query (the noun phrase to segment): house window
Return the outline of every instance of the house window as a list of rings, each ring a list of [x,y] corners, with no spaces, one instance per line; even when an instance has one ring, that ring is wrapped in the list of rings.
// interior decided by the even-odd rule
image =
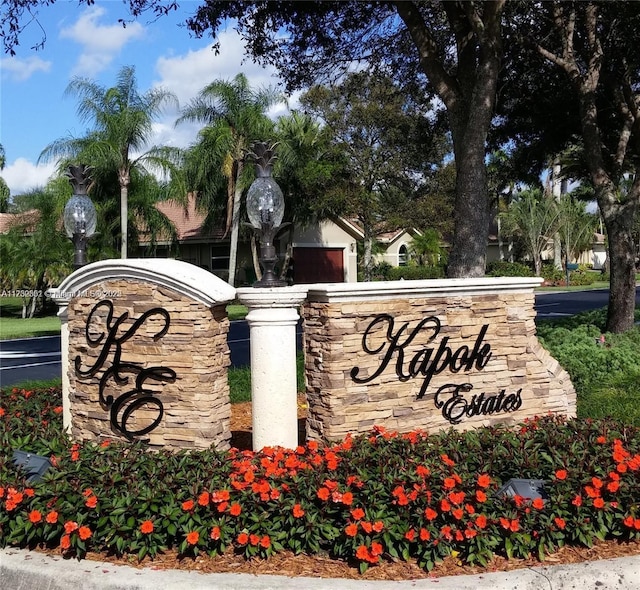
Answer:
[[[399,247],[398,262],[399,266],[406,266],[408,261],[408,253],[407,246],[403,244]]]
[[[225,245],[215,245],[211,246],[211,271],[215,273],[217,271],[228,271],[230,258],[229,251],[229,244]]]

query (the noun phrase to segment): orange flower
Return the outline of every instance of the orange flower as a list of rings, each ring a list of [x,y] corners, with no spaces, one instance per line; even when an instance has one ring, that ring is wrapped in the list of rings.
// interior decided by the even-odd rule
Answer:
[[[448,512],[450,509],[451,511],[451,506],[447,499],[442,499],[440,503],[440,507],[441,511],[446,512]]]
[[[366,521],[362,521],[360,524],[363,530],[368,534],[373,530],[373,526],[370,522]]]
[[[64,528],[67,535],[68,535],[78,529],[78,524],[74,521],[68,521],[64,524]]]
[[[61,536],[60,544],[60,548],[64,551],[69,549],[71,544],[70,541],[70,536],[68,534]]]
[[[483,529],[485,528],[487,524],[487,520],[486,516],[482,515],[478,515],[476,519],[475,518],[475,523],[478,528]]]
[[[500,522],[501,526],[505,529],[513,532],[517,532],[520,528],[519,522],[517,519],[513,519],[509,520],[508,518],[500,517]]]
[[[250,544],[254,546],[257,546],[260,541],[260,537],[258,535],[254,534],[250,534],[249,539]]]
[[[477,535],[477,531],[473,529],[467,528],[466,530],[465,528],[464,534],[465,538],[469,539],[473,538]]]
[[[430,539],[431,535],[430,531],[424,528],[421,528],[419,535],[421,541],[426,541]]]
[[[483,503],[487,501],[487,496],[485,492],[481,490],[477,490],[475,496],[476,494],[476,499],[479,503]]]
[[[621,462],[616,465],[616,470],[620,473],[626,473],[627,471],[627,465],[624,463]]]
[[[90,528],[86,526],[83,526],[78,529],[78,534],[81,540],[86,540],[90,538],[92,534],[92,532]]]
[[[431,521],[437,518],[438,514],[436,511],[429,507],[425,509],[425,516],[427,520]]]
[[[356,551],[356,557],[361,560],[363,561],[367,561],[369,557],[369,553],[368,548],[364,545],[360,545]]]
[[[605,444],[607,441],[606,437],[605,437],[601,435],[596,440],[597,443],[601,444]]]
[[[93,495],[86,500],[85,505],[90,508],[95,508],[98,502],[97,496]]]
[[[461,491],[457,492],[453,492],[449,493],[448,498],[453,504],[462,504],[465,498],[465,493]]]
[[[555,472],[555,477],[559,480],[565,480],[567,477],[567,471],[564,469],[560,469]]]
[[[233,516],[237,516],[241,514],[242,509],[240,504],[236,502],[232,504],[229,510],[229,513]]]
[[[612,481],[607,484],[607,490],[612,493],[614,493],[618,490],[620,485],[618,481]]]
[[[35,524],[39,523],[42,519],[42,515],[40,511],[36,510],[34,510],[29,513],[29,519],[31,523]]]
[[[451,489],[455,487],[456,483],[454,478],[452,477],[448,477],[444,479],[443,486],[446,489]]]
[[[373,523],[373,527],[372,527],[374,531],[379,533],[380,532],[384,529],[384,523],[381,521],[376,521]]]
[[[47,514],[47,515],[45,519],[47,523],[51,524],[55,524],[58,520],[58,514],[56,511],[52,511]]]
[[[461,508],[457,508],[452,511],[452,515],[453,515],[455,519],[460,520],[463,518],[464,514],[464,510]]]
[[[182,504],[182,509],[185,511],[191,511],[194,507],[194,501],[190,499],[185,501]]]
[[[487,474],[482,474],[478,476],[477,484],[479,487],[486,488],[490,486],[491,480],[490,476]]]
[[[592,477],[592,481],[594,488],[599,489],[603,487],[603,482],[600,478],[596,477]]]
[[[600,496],[600,493],[599,489],[589,486],[585,486],[585,491],[588,497],[593,498]]]
[[[3,409],[5,408],[0,407],[0,417],[3,417],[6,413],[7,412]]]
[[[330,493],[329,489],[325,487],[321,487],[318,491],[317,494],[318,498],[324,501],[328,500],[330,496]]]
[[[219,526],[213,526],[210,534],[210,538],[213,540],[219,540],[221,536],[221,531]]]
[[[186,538],[187,543],[191,545],[194,545],[198,543],[199,538],[199,534],[196,530],[191,532],[187,533]]]
[[[305,513],[300,504],[295,504],[292,511],[295,518],[301,518]]]
[[[267,535],[265,535],[261,538],[260,543],[260,544],[263,548],[267,549],[271,546],[270,537]]]
[[[444,454],[442,454],[441,457],[442,460],[446,465],[451,466],[455,466],[455,462],[448,457],[448,455]]]
[[[361,508],[356,508],[352,510],[351,511],[351,515],[354,520],[360,520],[364,518],[365,514],[364,510]]]
[[[582,498],[579,494],[575,496],[571,503],[575,506],[578,507],[582,505]]]
[[[144,534],[149,534],[153,532],[154,528],[153,522],[150,520],[145,520],[140,526],[140,531]]]
[[[209,504],[210,500],[210,496],[209,492],[205,491],[199,495],[198,500],[198,504],[201,506],[206,506]]]
[[[345,534],[350,537],[355,537],[358,531],[358,525],[354,523],[350,523],[345,529]]]
[[[554,522],[559,529],[561,530],[565,529],[566,523],[564,519],[560,517],[555,517],[554,520]]]
[[[237,538],[237,542],[241,545],[245,545],[249,542],[249,537],[247,533],[240,533]]]
[[[598,497],[594,499],[593,503],[594,507],[598,508],[599,509],[603,508],[605,506],[605,502],[604,501],[601,497]]]
[[[426,467],[419,464],[416,468],[416,472],[419,477],[426,477],[430,474],[430,470]]]
[[[346,505],[351,505],[353,501],[353,494],[350,492],[345,492],[342,496],[342,503]]]
[[[532,506],[537,509],[543,509],[544,507],[544,500],[541,498],[535,498],[532,503]]]
[[[373,541],[371,544],[371,554],[374,556],[378,556],[382,554],[383,552],[383,545],[379,542]]]

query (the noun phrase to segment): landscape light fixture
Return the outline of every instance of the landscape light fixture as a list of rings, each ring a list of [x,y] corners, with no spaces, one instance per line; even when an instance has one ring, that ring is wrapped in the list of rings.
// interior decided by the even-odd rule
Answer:
[[[65,174],[73,188],[74,194],[66,204],[63,215],[64,226],[68,237],[72,239],[74,246],[74,257],[73,266],[76,270],[86,264],[86,247],[88,239],[96,232],[96,208],[87,194],[92,185],[90,174],[91,168],[82,164],[69,167]]]
[[[505,496],[511,498],[517,496],[527,499],[534,500],[540,498],[545,499],[547,495],[544,490],[545,480],[533,479],[511,478],[496,492],[496,497]]]
[[[275,236],[281,227],[284,211],[284,197],[282,191],[271,175],[273,163],[275,159],[275,148],[277,144],[270,145],[265,142],[256,142],[253,146],[253,151],[250,155],[255,159],[256,178],[249,188],[247,195],[247,211],[250,223],[255,228],[260,240],[260,262],[263,269],[262,278],[253,284],[254,287],[276,287],[285,286],[287,283],[276,276],[274,272],[274,267],[278,259],[273,241]]]

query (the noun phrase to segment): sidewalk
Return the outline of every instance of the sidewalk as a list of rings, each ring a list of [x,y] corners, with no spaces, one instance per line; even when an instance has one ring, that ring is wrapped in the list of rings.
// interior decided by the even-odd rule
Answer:
[[[483,590],[640,590],[640,555],[609,560],[559,566],[528,568],[506,572],[400,581],[360,581],[356,580],[274,576],[260,576],[245,574],[205,574],[175,570],[140,569],[87,560],[79,561],[11,548],[0,549],[0,589],[6,590],[265,590]]]

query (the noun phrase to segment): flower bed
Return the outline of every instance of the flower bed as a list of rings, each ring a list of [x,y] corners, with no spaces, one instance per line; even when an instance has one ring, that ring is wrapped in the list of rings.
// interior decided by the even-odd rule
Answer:
[[[600,539],[640,540],[640,438],[638,429],[610,422],[542,417],[510,430],[499,426],[462,433],[452,431],[432,436],[417,432],[399,435],[379,429],[329,447],[310,442],[293,450],[265,449],[259,453],[247,451],[175,453],[147,453],[143,444],[70,444],[63,433],[59,390],[2,391],[0,401],[0,546],[59,548],[65,554],[83,557],[88,550],[144,558],[172,548],[184,555],[220,554],[230,547],[246,557],[265,557],[282,550],[311,554],[324,554],[353,563],[363,571],[382,560],[414,558],[428,571],[442,558],[455,552],[470,564],[486,564],[493,554],[522,557],[532,554],[541,557],[564,545],[590,545]],[[53,466],[39,483],[28,485],[10,460],[13,448],[51,457]],[[497,497],[496,490],[511,477],[545,479],[545,499]]]

